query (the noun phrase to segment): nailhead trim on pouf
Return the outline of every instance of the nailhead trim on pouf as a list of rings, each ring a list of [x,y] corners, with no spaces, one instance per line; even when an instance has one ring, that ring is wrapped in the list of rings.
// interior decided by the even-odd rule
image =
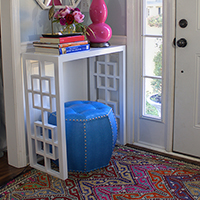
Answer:
[[[68,170],[71,171],[83,172],[87,172],[104,167],[108,165],[117,139],[117,126],[115,117],[111,107],[99,102],[91,101],[71,101],[65,103],[65,119],[67,147],[67,154]],[[56,125],[56,112],[49,114],[49,123],[55,125]]]

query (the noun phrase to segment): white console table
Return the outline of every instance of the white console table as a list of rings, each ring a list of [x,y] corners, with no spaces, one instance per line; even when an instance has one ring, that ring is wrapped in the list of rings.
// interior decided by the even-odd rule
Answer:
[[[28,140],[30,166],[58,177],[64,180],[68,177],[66,146],[65,125],[64,104],[65,100],[64,97],[65,87],[71,87],[64,85],[64,67],[70,62],[82,59],[87,59],[88,64],[87,68],[89,75],[88,85],[89,87],[89,100],[102,102],[112,107],[116,117],[118,125],[118,143],[125,144],[126,135],[125,126],[125,113],[126,109],[125,102],[125,48],[123,44],[122,46],[111,46],[107,48],[92,48],[88,51],[85,51],[58,56],[57,55],[43,54],[38,54],[31,52],[23,53],[24,82],[26,106],[26,121]],[[48,123],[48,113],[57,111],[57,127]],[[55,169],[52,164],[55,159],[59,159],[59,169]],[[80,77],[74,77],[74,79],[78,79]]]

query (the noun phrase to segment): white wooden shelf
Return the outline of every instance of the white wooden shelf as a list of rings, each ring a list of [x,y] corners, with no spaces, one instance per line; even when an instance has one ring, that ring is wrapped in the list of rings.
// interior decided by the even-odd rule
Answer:
[[[24,82],[26,105],[26,120],[28,140],[29,156],[31,167],[38,169],[65,180],[68,176],[67,164],[66,143],[65,128],[64,105],[65,100],[64,95],[66,87],[71,87],[70,84],[66,86],[64,83],[65,76],[64,69],[69,63],[77,60],[86,59],[88,64],[87,68],[89,76],[88,85],[89,96],[87,100],[99,101],[112,107],[118,123],[118,138],[117,142],[121,144],[125,144],[126,138],[125,122],[126,122],[125,116],[126,112],[125,100],[125,70],[125,45],[120,46],[111,46],[107,48],[92,48],[88,51],[84,51],[62,55],[41,54],[32,52],[23,53]],[[57,111],[57,126],[54,126],[48,123],[48,113]],[[59,165],[59,170],[55,169],[52,164],[55,159],[58,159]],[[74,79],[78,79],[81,77],[74,77]],[[42,159],[44,162],[40,163]]]

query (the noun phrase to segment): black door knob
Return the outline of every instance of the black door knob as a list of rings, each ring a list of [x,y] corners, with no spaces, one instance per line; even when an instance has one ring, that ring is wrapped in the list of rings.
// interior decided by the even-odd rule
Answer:
[[[187,46],[187,40],[183,38],[179,39],[177,42],[177,46],[183,48]]]
[[[179,26],[182,28],[186,28],[188,24],[187,20],[185,19],[181,19],[179,22]]]

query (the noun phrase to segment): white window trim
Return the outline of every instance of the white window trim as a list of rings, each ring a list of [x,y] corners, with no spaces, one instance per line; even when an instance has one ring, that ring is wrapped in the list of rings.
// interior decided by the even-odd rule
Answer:
[[[140,0],[135,0],[129,1],[127,0],[127,142],[132,143],[137,142],[138,138],[139,126],[139,113],[138,103],[141,99],[139,97],[140,92],[142,88],[140,88],[140,73],[141,51],[140,47],[141,41],[141,32],[140,5]],[[165,46],[165,49],[163,49],[163,53],[164,57],[163,62],[165,66],[169,66],[164,72],[165,76],[163,77],[164,85],[166,93],[163,102],[165,105],[166,112],[164,117],[166,125],[165,128],[165,150],[171,152],[173,143],[172,139],[173,131],[173,123],[174,91],[174,53],[172,50],[169,54],[169,49],[171,49],[172,42],[175,34],[175,4],[170,0],[164,0],[164,8],[163,12],[169,17],[163,19],[163,23],[168,24],[168,29],[163,32],[164,39],[163,40],[163,46]]]

